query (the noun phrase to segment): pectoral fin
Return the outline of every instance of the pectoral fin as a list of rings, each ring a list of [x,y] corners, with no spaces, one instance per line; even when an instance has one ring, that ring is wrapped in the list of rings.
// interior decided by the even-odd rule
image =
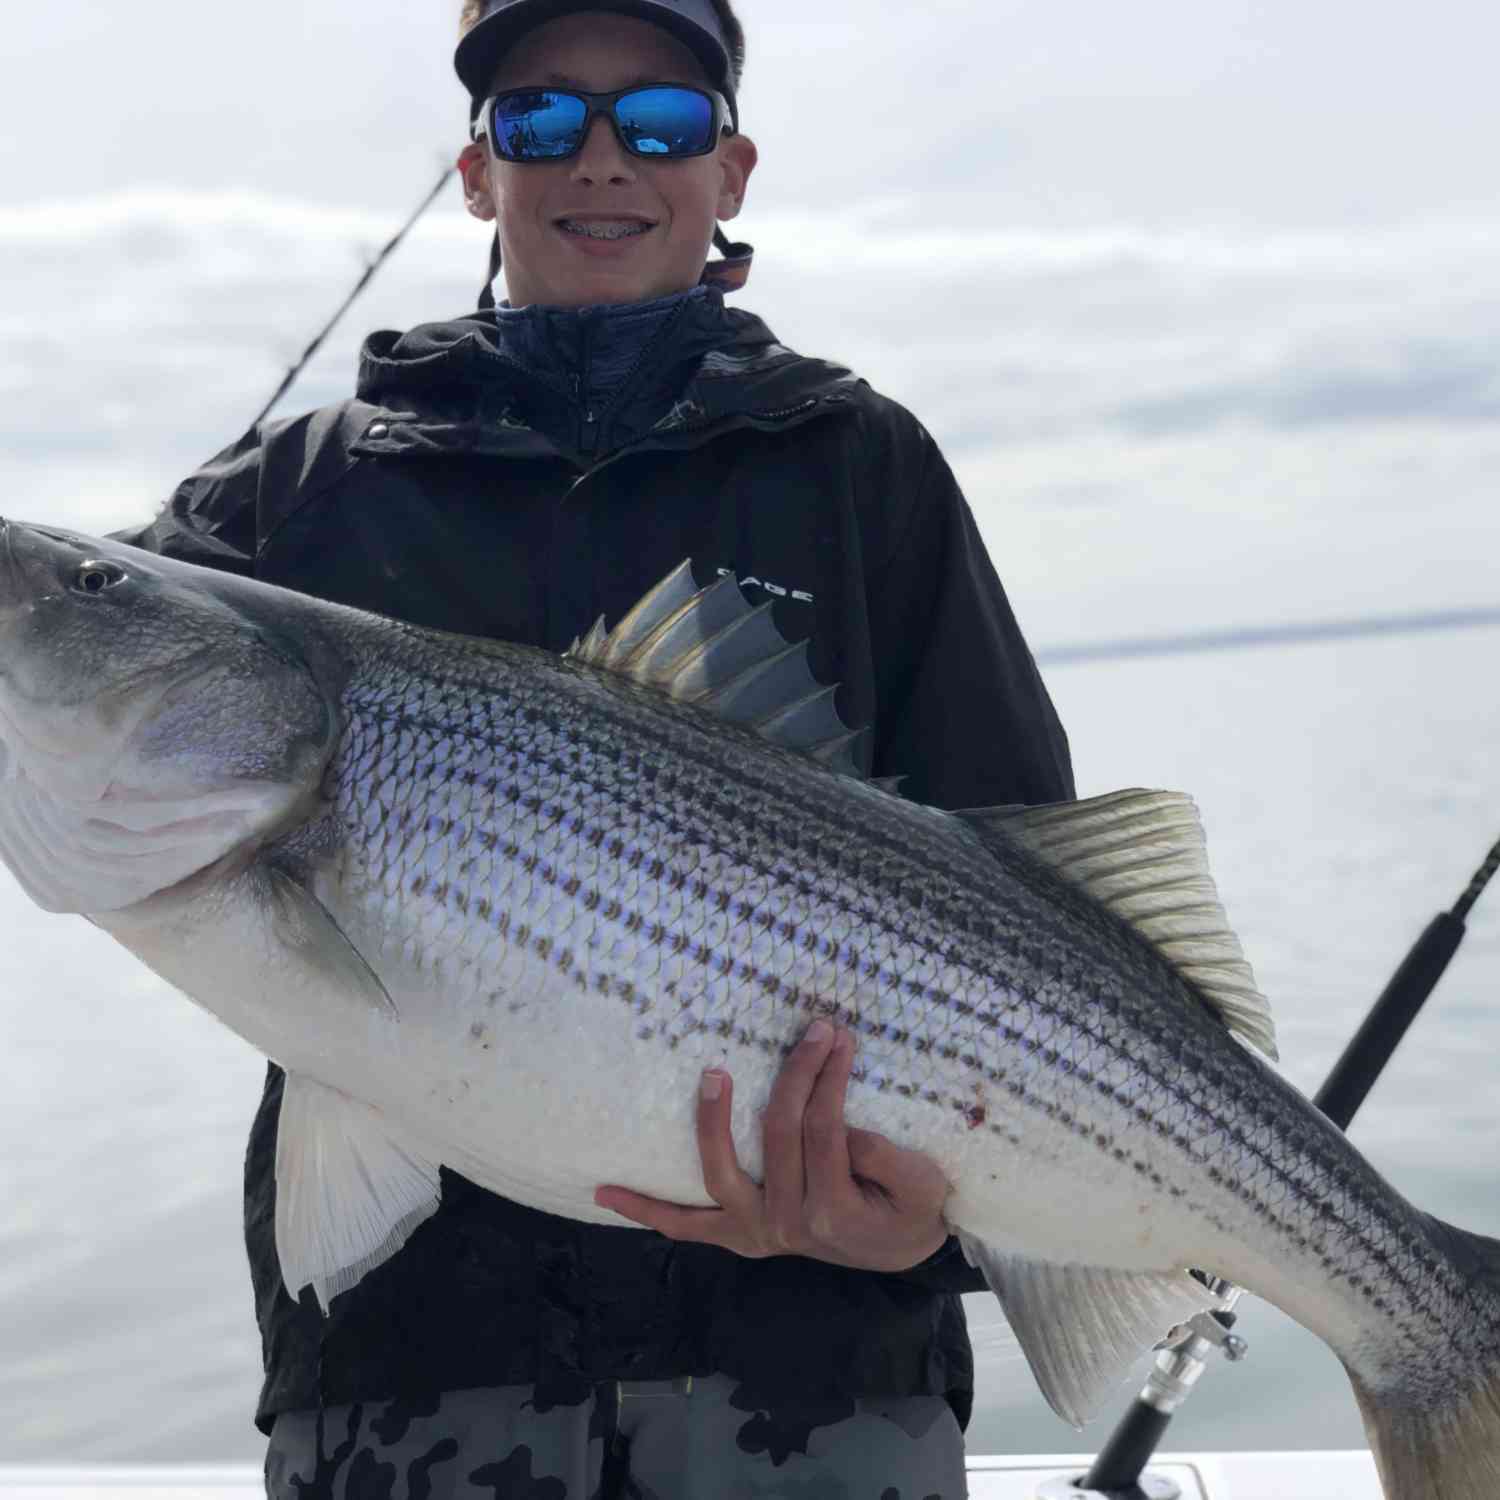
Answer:
[[[276,938],[287,951],[294,953],[302,966],[312,970],[339,994],[358,998],[374,1013],[396,1018],[399,1012],[382,982],[315,895],[284,871],[268,864],[263,871],[264,886],[272,911],[272,925]]]
[[[294,1299],[310,1283],[325,1314],[332,1299],[396,1253],[413,1231],[437,1210],[440,1198],[438,1163],[423,1149],[398,1137],[386,1119],[370,1106],[304,1076],[287,1074],[282,1100],[277,1139],[275,1239],[283,1278]]]
[[[1133,1273],[1090,1267],[1053,1265],[999,1252],[959,1230],[959,1240],[970,1263],[982,1271],[998,1298],[1047,1401],[1061,1418],[1078,1428],[1095,1415],[1135,1361],[1161,1341],[1173,1326],[1219,1304],[1208,1290],[1187,1273]]]

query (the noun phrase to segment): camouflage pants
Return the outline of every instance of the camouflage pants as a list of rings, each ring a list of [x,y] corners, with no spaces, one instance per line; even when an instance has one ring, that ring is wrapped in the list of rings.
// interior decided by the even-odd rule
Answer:
[[[576,1405],[537,1403],[531,1385],[459,1390],[424,1400],[395,1400],[279,1414],[266,1457],[266,1487],[269,1500],[570,1500],[966,1500],[963,1437],[948,1403],[939,1397],[845,1397],[816,1402],[775,1400],[720,1375],[678,1381],[600,1383]]]

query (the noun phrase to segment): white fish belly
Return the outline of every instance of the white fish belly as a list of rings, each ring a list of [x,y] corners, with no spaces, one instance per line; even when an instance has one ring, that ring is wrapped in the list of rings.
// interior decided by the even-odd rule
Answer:
[[[1261,1243],[1260,1227],[1231,1189],[1214,1190],[1201,1175],[1181,1197],[1181,1168],[1131,1121],[1128,1104],[1096,1109],[1086,1135],[1043,1117],[994,1084],[976,1089],[974,1069],[941,1058],[940,1032],[1005,1076],[1045,1072],[1036,1061],[997,1050],[984,1025],[923,1005],[830,949],[783,937],[774,955],[753,952],[766,936],[720,934],[733,958],[727,973],[681,952],[660,960],[661,943],[620,944],[618,920],[562,902],[518,903],[506,922],[458,921],[441,901],[390,898],[370,882],[321,883],[317,893],[384,983],[398,1015],[374,1015],[356,997],[332,995],[278,950],[261,909],[235,885],[215,890],[159,928],[111,916],[108,926],[148,963],[282,1065],[366,1102],[451,1168],[494,1192],[541,1210],[618,1227],[625,1221],[593,1204],[595,1187],[610,1182],[681,1204],[708,1206],[695,1136],[696,1091],[704,1067],[725,1066],[735,1078],[733,1128],[741,1163],[754,1178],[762,1174],[762,1114],[785,1055],[818,1012],[866,1017],[847,1101],[847,1120],[935,1158],[952,1184],[947,1220],[995,1247],[1040,1260],[1150,1271],[1197,1265],[1251,1286],[1346,1348],[1353,1327],[1330,1328],[1325,1274]],[[1011,997],[986,991],[973,973],[951,969],[941,977],[981,1015],[1025,1009]],[[1163,1179],[1158,1185],[1098,1147],[1100,1133],[1122,1140]],[[775,996],[740,973],[752,959],[784,976]],[[684,929],[711,932],[717,914],[686,904],[676,914]],[[890,946],[890,938],[848,930],[844,945]],[[1084,1094],[1055,1089],[1064,1107],[1084,1115]],[[909,977],[925,960],[909,954],[895,961]]]
[[[1117,1060],[1117,1099],[1066,1084],[1062,1070],[995,1042],[983,1017],[1024,1017],[1027,1000],[985,989],[977,974],[892,948],[890,936],[848,929],[837,946],[758,934],[716,929],[721,913],[680,902],[675,920],[687,930],[720,935],[731,960],[706,966],[690,945],[662,959],[662,942],[623,943],[609,903],[519,902],[500,920],[462,920],[433,896],[397,903],[371,882],[320,883],[318,895],[385,984],[397,1014],[374,1014],[360,996],[336,995],[278,948],[262,908],[235,885],[217,888],[158,927],[116,913],[104,924],[159,972],[284,1066],[374,1106],[402,1136],[483,1187],[539,1210],[618,1227],[627,1222],[593,1204],[596,1187],[613,1182],[676,1203],[708,1206],[694,1131],[697,1086],[704,1067],[725,1066],[735,1077],[734,1135],[743,1167],[762,1175],[762,1114],[785,1055],[818,1012],[863,1018],[846,1110],[849,1122],[934,1157],[952,1183],[946,1218],[993,1248],[1036,1260],[1151,1272],[1199,1266],[1258,1291],[1343,1351],[1368,1338],[1367,1316],[1355,1301],[1330,1289],[1326,1268],[1269,1237],[1232,1185],[1189,1170],[1131,1116],[1129,1062]],[[979,1086],[965,1056],[983,1059],[979,1076],[1029,1077],[1079,1130],[1022,1103],[998,1083]],[[913,998],[921,973],[971,1005],[970,1017]],[[745,977],[742,967],[775,963],[781,979],[775,993]],[[847,961],[860,944],[886,956],[872,966]],[[1102,1137],[1129,1149],[1126,1164],[1100,1145]],[[892,965],[907,976],[901,989],[887,980]],[[1216,1148],[1205,1120],[1204,1157]],[[813,904],[808,926],[828,917]]]
[[[452,883],[433,879],[418,901],[346,865],[343,883],[319,891],[389,989],[401,1016],[397,1049],[325,1080],[374,1104],[431,1143],[448,1165],[495,1192],[545,1211],[618,1226],[622,1220],[592,1203],[595,1187],[609,1182],[685,1205],[707,1205],[695,1135],[696,1092],[704,1068],[725,1067],[734,1078],[734,1133],[741,1164],[755,1178],[762,1173],[762,1114],[785,1055],[819,1013],[861,1018],[846,1119],[938,1160],[953,1185],[949,1223],[1038,1258],[1155,1270],[1181,1265],[1175,1249],[1191,1216],[1077,1135],[1051,1127],[1001,1089],[977,1084],[962,1055],[1004,1063],[979,1017],[1007,1004],[976,974],[897,947],[890,934],[857,926],[831,891],[809,901],[794,920],[788,896],[751,872],[697,870],[709,885],[731,885],[777,912],[770,929],[649,885],[619,863],[592,873],[590,888],[620,894],[592,903],[582,884],[572,897],[559,897],[575,875],[565,868],[517,877],[512,901],[455,919]],[[971,1003],[969,1020],[912,994],[939,986]],[[657,932],[631,921],[643,904],[656,913]],[[945,1041],[961,1056],[943,1060]]]

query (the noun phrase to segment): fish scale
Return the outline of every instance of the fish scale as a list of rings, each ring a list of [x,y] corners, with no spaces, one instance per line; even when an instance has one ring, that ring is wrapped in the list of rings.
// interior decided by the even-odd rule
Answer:
[[[1347,1150],[1335,1156],[1318,1137],[1285,1139],[1285,1123],[1240,1101],[1264,1087],[1265,1077],[1236,1077],[1215,1051],[1190,1068],[1183,1029],[1136,1016],[1128,1033],[1119,1022],[1126,1006],[1096,1005],[1079,1017],[1077,997],[1091,989],[1052,905],[1013,916],[1010,947],[993,913],[1020,905],[1016,891],[998,892],[992,856],[982,848],[955,850],[949,831],[891,804],[884,823],[866,818],[856,838],[827,808],[824,773],[790,758],[772,774],[763,746],[746,747],[745,769],[717,743],[707,756],[654,696],[622,689],[585,695],[593,716],[581,720],[568,688],[580,682],[575,672],[539,656],[526,700],[530,731],[494,720],[496,696],[418,695],[424,716],[445,700],[454,716],[425,726],[435,737],[495,746],[511,782],[495,785],[491,817],[516,808],[541,814],[546,826],[498,824],[490,837],[522,863],[492,877],[500,905],[520,886],[529,943],[546,946],[565,917],[575,945],[607,944],[612,933],[593,905],[581,927],[557,872],[574,864],[537,864],[559,855],[566,830],[576,845],[631,851],[599,865],[597,879],[624,894],[620,929],[635,915],[654,935],[617,978],[603,965],[591,985],[581,957],[573,981],[581,991],[622,1000],[644,1019],[635,1040],[675,1047],[688,1029],[715,1034],[778,1057],[788,1051],[810,1014],[823,1010],[884,1043],[879,1068],[884,1088],[972,1128],[973,1080],[1004,1087],[1023,1110],[1063,1126],[1112,1159],[1133,1122],[1199,1163],[1224,1142],[1234,1166],[1209,1168],[1209,1183],[1232,1177],[1295,1250],[1334,1265],[1289,1216],[1275,1214],[1268,1200],[1277,1192],[1317,1214],[1348,1193]],[[1397,1257],[1379,1248],[1394,1226],[1367,1210],[1383,1200],[1374,1190],[1358,1199],[1356,1221],[1339,1225],[1349,1240],[1347,1278],[1372,1263],[1394,1282],[1410,1313],[1425,1311],[1423,1236],[1410,1230]],[[857,925],[843,946],[852,954],[883,954],[854,990],[807,953],[836,915]],[[766,954],[728,930],[715,906],[755,879],[771,883],[765,899],[751,910],[774,934]],[[911,975],[925,961],[946,966],[961,945],[988,931],[992,942],[963,969],[965,985],[948,991]],[[984,1020],[1002,1016],[1006,994],[993,986],[1009,959],[1022,1026],[1003,1026],[986,1048]],[[757,985],[779,1003],[748,1008],[738,990],[709,979],[710,959],[727,943],[720,979]],[[1099,933],[1137,968],[1164,967],[1124,929]],[[1185,1198],[1150,1155],[1122,1153],[1151,1188]],[[1317,1161],[1323,1172],[1299,1180],[1279,1171],[1268,1155],[1274,1136],[1286,1160]],[[1008,1053],[1034,1059],[1046,1089],[1010,1088],[1018,1069]],[[428,795],[434,806],[451,807],[452,788],[434,763]],[[1026,1128],[987,1122],[991,1133],[1023,1146]],[[705,978],[674,1015],[671,1002],[697,969]],[[858,1068],[849,1106],[854,1120],[870,1068]],[[354,759],[336,778],[342,788],[361,784]],[[464,781],[488,793],[483,772],[470,762]],[[932,1131],[924,1122],[902,1133],[928,1144]],[[1142,991],[1162,989],[1163,974],[1148,973]],[[645,781],[654,784],[654,801],[635,794]],[[963,886],[948,873],[957,868],[975,883]],[[364,728],[356,696],[350,723]],[[1187,1006],[1202,1006],[1179,980]],[[1133,1080],[1122,1099],[1116,1079]],[[556,899],[537,901],[538,884]]]
[[[792,927],[786,915],[805,894],[796,887],[803,872],[769,850],[775,843],[742,844],[736,851],[724,847],[726,801],[719,776],[706,764],[697,788],[680,776],[672,794],[652,805],[579,775],[565,790],[559,777],[557,723],[534,741],[526,783],[499,779],[522,769],[515,747],[529,737],[494,722],[492,697],[467,706],[451,689],[446,696],[456,715],[447,723],[427,725],[429,732],[473,745],[501,746],[495,765],[479,769],[471,759],[463,772],[462,788],[482,790],[496,816],[522,803],[552,810],[548,836],[492,821],[482,836],[486,844],[525,858],[525,868],[492,876],[499,908],[517,883],[542,881],[553,892],[560,886],[554,869],[538,865],[536,856],[555,854],[565,828],[576,844],[596,849],[612,841],[640,857],[615,862],[607,885],[629,899],[642,888],[640,865],[645,864],[645,889],[657,883],[657,895],[637,914],[642,922],[663,928],[654,948],[659,951],[667,932],[693,945],[690,961],[699,964],[731,934],[724,911],[738,899],[748,925],[773,930],[781,939],[734,942],[726,959],[734,971],[763,987],[793,989],[782,1009],[805,1010],[815,995],[826,1004],[830,993],[853,995],[854,946],[840,944],[847,957],[841,964],[822,951],[822,964],[811,963],[807,949],[828,946],[812,922]],[[348,798],[357,799],[370,782],[360,768],[370,762],[386,764],[384,740],[412,724],[414,715],[405,713],[384,724],[368,716],[361,693],[352,699],[347,748],[333,777]],[[889,941],[889,924],[872,946],[885,946],[891,955],[878,971],[888,984],[874,1005],[883,1019],[871,1029],[892,1034],[904,1013],[898,996],[903,980],[890,969],[894,960],[903,976],[919,962],[907,943]],[[634,757],[620,753],[617,724],[595,741],[617,745],[614,759],[573,746],[573,758],[606,766],[643,765],[660,744],[647,739]],[[826,883],[829,893],[842,890],[843,900],[827,913],[828,927],[850,926],[863,903],[859,892],[833,872]],[[370,860],[371,878],[378,881],[390,859],[421,864],[428,850],[424,839],[418,847],[380,851]],[[429,777],[428,803],[452,821],[455,789],[452,777]],[[643,851],[666,847],[689,851],[665,893],[659,888],[663,864]],[[798,967],[815,970],[801,990],[786,985],[785,974]],[[352,827],[368,827],[369,814],[351,801],[344,814]],[[427,747],[411,744],[403,779],[421,774],[416,764]],[[696,894],[696,916],[684,917],[678,899],[684,890]],[[445,884],[441,868],[412,878],[430,886]],[[751,906],[738,893],[757,882],[765,894]],[[418,698],[424,715],[432,714],[436,694],[426,691]],[[713,1029],[721,1017],[694,1014],[699,1029]],[[909,927],[921,921],[920,907],[900,911]],[[649,809],[655,811],[655,824],[620,822],[621,816],[644,819]],[[628,981],[639,988],[655,976],[651,968]],[[394,701],[389,689],[369,693],[371,702]],[[428,830],[432,821],[413,814],[409,820]],[[590,813],[612,815],[608,824],[590,820]],[[463,860],[465,849],[452,849],[449,860]],[[797,812],[804,817],[814,810],[804,802]],[[774,1045],[764,1036],[756,1036],[756,1046]],[[637,779],[626,772],[617,778],[627,784]],[[385,886],[412,885],[386,878]]]
[[[1215,1302],[1190,1266],[1262,1294],[1326,1341],[1347,1366],[1391,1500],[1491,1500],[1500,1490],[1500,1246],[1421,1214],[1384,1182],[1340,1133],[1250,1049],[1274,1047],[1267,1009],[1217,899],[1192,803],[1176,793],[1130,791],[1047,809],[931,810],[859,779],[832,697],[730,579],[701,592],[681,567],[611,631],[597,624],[568,656],[430,632],[93,539],[0,521],[0,857],[49,909],[81,912],[286,1069],[276,1148],[276,1245],[290,1291],[312,1286],[324,1307],[392,1255],[439,1204],[441,1165],[524,1204],[591,1222],[620,1223],[592,1194],[605,1181],[689,1205],[710,1206],[693,1132],[697,1078],[711,1064],[734,1073],[731,1128],[744,1170],[762,1174],[762,1114],[782,1064],[814,1016],[828,1015],[857,1033],[846,1118],[938,1163],[950,1186],[943,1217],[1001,1301],[1049,1402],[1073,1422],[1092,1414],[1140,1352]]]

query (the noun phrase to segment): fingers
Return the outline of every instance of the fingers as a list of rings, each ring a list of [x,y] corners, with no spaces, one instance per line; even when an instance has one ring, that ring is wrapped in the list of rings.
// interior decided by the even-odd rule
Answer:
[[[839,1030],[808,1100],[803,1120],[804,1167],[807,1204],[826,1214],[837,1210],[840,1201],[849,1197],[851,1168],[844,1109],[855,1047],[853,1033]],[[826,1235],[829,1225],[815,1222],[809,1226],[816,1236]]]
[[[608,1186],[595,1189],[594,1200],[597,1205],[675,1240],[688,1240],[713,1244],[728,1244],[723,1237],[726,1216],[720,1208],[705,1209],[689,1208],[648,1197],[620,1187]]]
[[[769,1234],[781,1250],[791,1249],[804,1218],[805,1179],[803,1139],[805,1110],[834,1043],[834,1029],[825,1021],[815,1021],[784,1063],[773,1085],[763,1123],[765,1162],[764,1193]]]
[[[705,1187],[710,1197],[723,1208],[748,1213],[758,1207],[759,1187],[739,1165],[732,1130],[733,1083],[729,1074],[718,1068],[704,1072],[700,1085],[697,1110],[697,1137]]]
[[[758,1185],[739,1165],[732,1130],[732,1081],[723,1069],[710,1069],[703,1075],[695,1113],[705,1191],[717,1206],[709,1209],[670,1203],[613,1185],[597,1188],[594,1203],[672,1239],[712,1244],[754,1258],[789,1253],[809,1255],[832,1263],[876,1270],[903,1270],[922,1261],[944,1242],[949,1231],[941,1213],[950,1186],[939,1163],[873,1132],[848,1128],[844,1115],[855,1046],[853,1035],[815,1024],[788,1057],[774,1083],[763,1121],[765,1187]]]
[[[674,1239],[684,1239],[739,1248],[733,1239],[745,1215],[759,1216],[759,1187],[739,1165],[732,1132],[732,1078],[723,1070],[711,1069],[703,1075],[698,1093],[696,1126],[705,1190],[719,1207],[704,1209],[675,1204],[615,1186],[601,1186],[594,1194],[595,1204]]]
[[[943,1213],[951,1186],[941,1165],[924,1153],[904,1148],[873,1132],[849,1130],[849,1150],[854,1180],[868,1203],[881,1205],[891,1216],[910,1228],[915,1237],[910,1241],[913,1257],[900,1256],[902,1263],[891,1268],[903,1269],[930,1254],[947,1239],[948,1229]]]
[[[847,1148],[851,1174],[892,1189],[902,1176],[905,1156],[915,1156],[919,1160],[927,1160],[918,1153],[909,1153],[878,1133],[852,1128],[847,1129]]]

